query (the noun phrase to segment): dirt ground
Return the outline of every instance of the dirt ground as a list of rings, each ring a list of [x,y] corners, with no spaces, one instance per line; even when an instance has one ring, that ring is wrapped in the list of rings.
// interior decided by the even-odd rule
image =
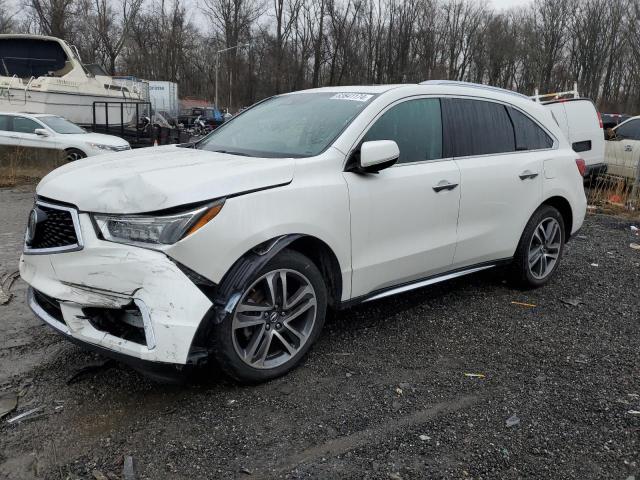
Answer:
[[[284,378],[260,386],[240,387],[214,374],[207,380],[182,386],[155,384],[125,366],[109,364],[68,382],[79,369],[104,360],[69,343],[34,318],[25,304],[25,284],[17,280],[10,303],[0,307],[0,396],[19,393],[18,407],[0,421],[0,479],[133,479],[122,465],[131,456],[136,479],[269,479],[273,478],[356,479],[480,478],[621,479],[640,478],[640,414],[640,309],[640,250],[630,249],[632,221],[590,214],[582,231],[566,248],[564,262],[552,284],[533,292],[510,289],[499,270],[480,274],[331,314],[320,340],[302,366]],[[34,196],[31,188],[0,190],[0,276],[17,268],[25,221]],[[6,419],[35,408],[41,409],[24,421],[9,424]]]

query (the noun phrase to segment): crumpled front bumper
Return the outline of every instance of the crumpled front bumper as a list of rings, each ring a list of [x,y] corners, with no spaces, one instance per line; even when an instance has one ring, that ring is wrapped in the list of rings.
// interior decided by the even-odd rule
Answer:
[[[179,267],[162,252],[100,240],[96,235],[89,214],[80,214],[79,219],[85,247],[79,251],[44,254],[23,254],[20,261],[20,273],[23,280],[31,287],[28,301],[35,314],[58,331],[78,343],[146,361],[176,364],[187,364],[192,342],[201,321],[212,305],[210,301]],[[88,311],[117,311],[133,308],[141,314],[144,341],[133,341],[96,327],[88,315]],[[58,319],[39,299],[47,297],[55,300]]]

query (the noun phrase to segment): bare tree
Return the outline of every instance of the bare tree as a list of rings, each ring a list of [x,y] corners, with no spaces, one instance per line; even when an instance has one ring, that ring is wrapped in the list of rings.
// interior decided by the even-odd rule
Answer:
[[[75,4],[75,0],[26,0],[26,7],[34,15],[39,31],[44,34],[66,39],[70,39],[71,33],[70,22],[73,15]]]
[[[0,34],[5,33],[9,33],[13,29],[14,25],[14,15],[10,11],[4,0],[0,0]]]

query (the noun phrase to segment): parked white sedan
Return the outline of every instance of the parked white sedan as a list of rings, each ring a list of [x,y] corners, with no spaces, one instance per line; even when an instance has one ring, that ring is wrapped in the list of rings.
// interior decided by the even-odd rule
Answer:
[[[47,114],[7,113],[0,112],[0,145],[61,150],[65,152],[65,158],[70,161],[101,154],[129,150],[130,146],[128,142],[116,136],[93,133],[88,132],[75,124],[61,117]]]
[[[548,109],[523,96],[500,89],[448,82],[428,82],[417,85],[332,87],[274,96],[240,113],[194,145],[169,146],[104,156],[65,165],[46,176],[37,187],[37,201],[30,215],[20,267],[21,276],[29,285],[29,305],[41,319],[75,342],[145,367],[169,366],[180,369],[213,356],[228,375],[242,382],[263,381],[283,374],[297,365],[320,334],[328,308],[343,308],[505,264],[514,280],[525,287],[541,287],[553,277],[562,258],[564,244],[581,226],[587,209],[582,177],[586,165],[573,150]]]

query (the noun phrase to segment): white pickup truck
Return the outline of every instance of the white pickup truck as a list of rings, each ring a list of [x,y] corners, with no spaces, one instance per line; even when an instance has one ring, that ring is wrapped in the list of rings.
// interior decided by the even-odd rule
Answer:
[[[640,179],[640,115],[629,119],[621,123],[615,127],[607,131],[609,138],[606,142],[606,147],[605,156],[609,174],[628,179]]]
[[[603,126],[600,115],[592,100],[579,96],[576,85],[573,90],[539,95],[538,92],[531,98],[550,109],[556,122],[571,144],[574,151],[579,154],[585,162],[587,169],[584,177],[591,178],[607,172],[607,164],[605,160],[605,144]]]

